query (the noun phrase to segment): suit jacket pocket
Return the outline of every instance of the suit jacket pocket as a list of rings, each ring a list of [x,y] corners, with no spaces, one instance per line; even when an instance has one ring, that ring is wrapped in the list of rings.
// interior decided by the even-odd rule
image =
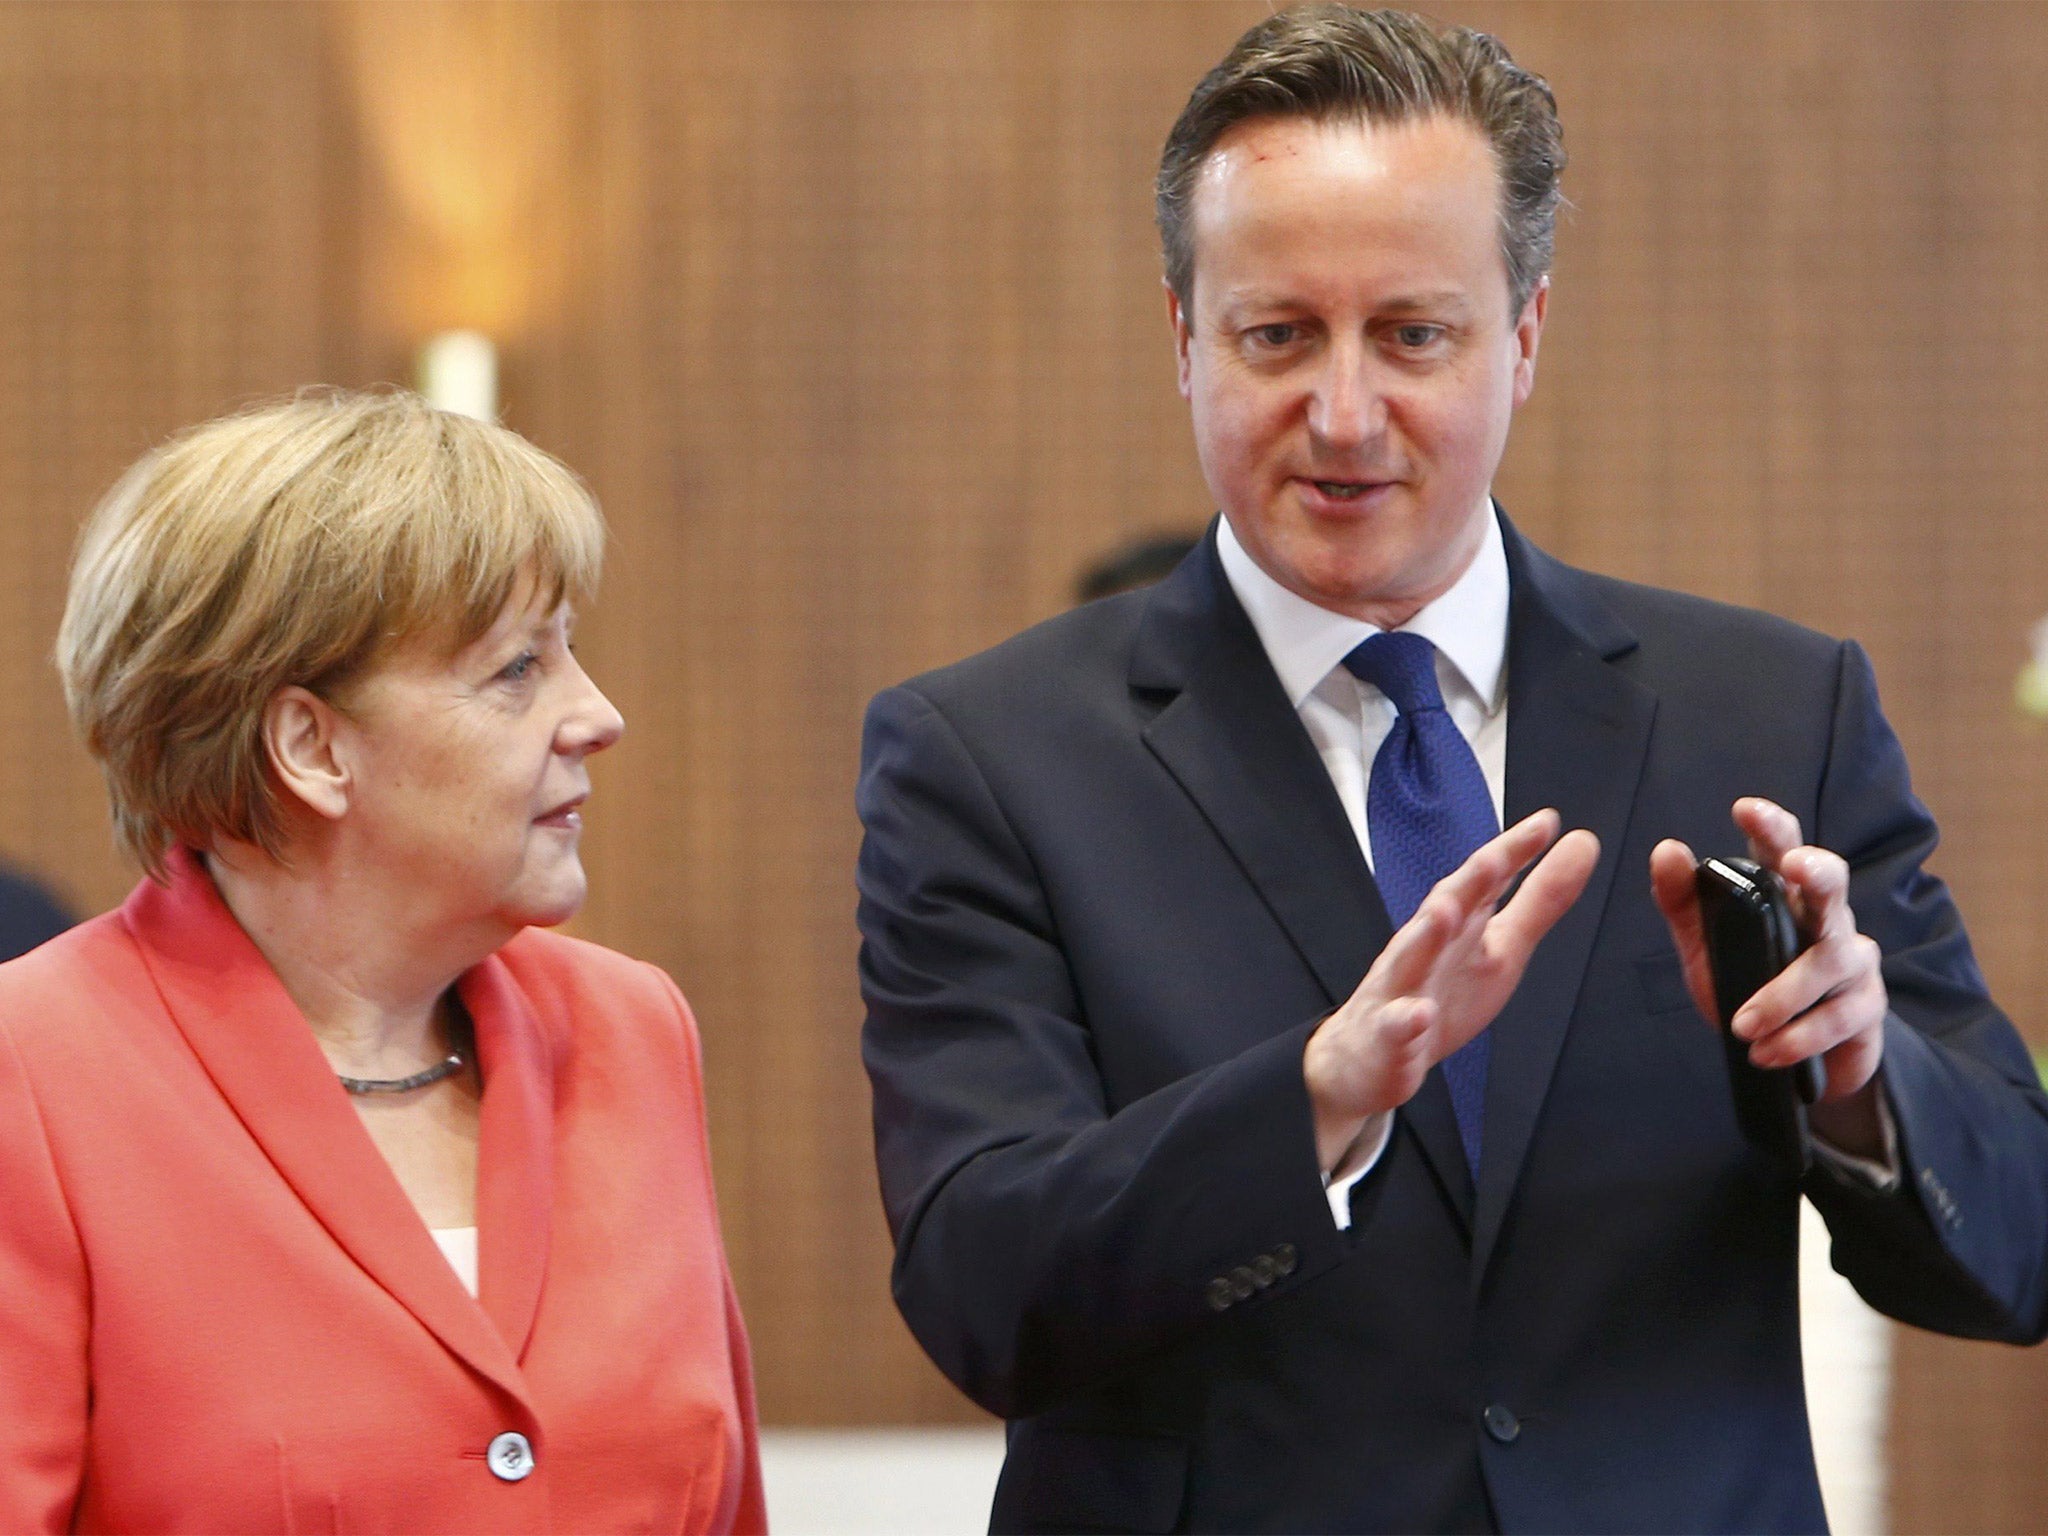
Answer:
[[[1677,954],[1659,954],[1636,960],[1635,966],[1646,1013],[1653,1014],[1690,1010],[1693,1004]]]
[[[1177,1528],[1185,1496],[1190,1451],[1185,1441],[1165,1436],[1075,1430],[1025,1425],[1014,1426],[991,1517],[991,1532],[1104,1532],[1167,1533]]]

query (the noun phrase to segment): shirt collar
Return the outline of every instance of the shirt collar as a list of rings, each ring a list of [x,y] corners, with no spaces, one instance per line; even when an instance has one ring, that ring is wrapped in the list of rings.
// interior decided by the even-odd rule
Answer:
[[[1216,544],[1225,575],[1258,635],[1293,708],[1297,708],[1353,648],[1379,630],[1375,625],[1322,608],[1281,585],[1256,564],[1235,536],[1227,517],[1219,521]],[[1399,628],[1428,638],[1464,679],[1490,715],[1499,707],[1507,641],[1509,582],[1503,537],[1489,502],[1482,543],[1469,565],[1452,586]]]

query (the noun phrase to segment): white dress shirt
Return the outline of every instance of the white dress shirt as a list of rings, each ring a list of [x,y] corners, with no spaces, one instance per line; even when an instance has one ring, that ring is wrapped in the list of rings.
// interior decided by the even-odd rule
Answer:
[[[1371,764],[1398,713],[1380,689],[1357,678],[1340,664],[1353,648],[1381,630],[1369,623],[1322,608],[1282,586],[1252,560],[1224,518],[1217,533],[1218,554],[1227,579],[1255,629],[1279,680],[1324,763],[1367,862],[1373,859],[1366,807]],[[1428,638],[1436,648],[1436,672],[1447,711],[1475,753],[1492,800],[1497,824],[1504,818],[1507,711],[1506,655],[1509,617],[1509,578],[1503,539],[1488,493],[1481,545],[1456,583],[1398,628]],[[1339,1230],[1349,1230],[1351,1188],[1374,1167],[1392,1135],[1392,1113],[1372,1116],[1337,1169],[1325,1180],[1330,1209]],[[1857,1158],[1815,1140],[1815,1151],[1836,1168],[1886,1189],[1897,1179],[1896,1132],[1881,1095],[1879,1107],[1887,1155],[1883,1162]]]
[[[1373,861],[1366,805],[1370,768],[1398,713],[1383,693],[1342,667],[1343,658],[1380,628],[1318,606],[1281,585],[1250,559],[1225,518],[1218,527],[1218,552],[1225,574],[1329,773],[1369,868]],[[1503,538],[1487,498],[1482,545],[1454,585],[1398,628],[1428,638],[1436,648],[1436,671],[1447,712],[1475,752],[1499,823],[1503,813],[1507,730],[1506,652],[1509,610],[1509,580]],[[1351,1189],[1376,1163],[1391,1136],[1392,1114],[1373,1115],[1326,1184],[1330,1208],[1339,1230],[1349,1230]]]
[[[473,1296],[478,1295],[479,1275],[478,1227],[430,1229],[430,1234],[465,1288]]]

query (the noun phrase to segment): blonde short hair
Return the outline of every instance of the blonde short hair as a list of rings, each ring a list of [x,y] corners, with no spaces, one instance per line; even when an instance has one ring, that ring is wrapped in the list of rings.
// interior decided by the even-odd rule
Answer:
[[[587,601],[599,579],[605,530],[594,500],[570,469],[508,429],[439,410],[412,393],[316,391],[187,429],[144,457],[106,495],[81,533],[55,655],[74,728],[106,773],[117,840],[159,879],[172,844],[208,847],[217,836],[244,841],[283,857],[283,803],[267,765],[261,721],[274,693],[295,684],[329,698],[396,642],[444,637],[450,654],[481,636],[529,581],[556,600]]]

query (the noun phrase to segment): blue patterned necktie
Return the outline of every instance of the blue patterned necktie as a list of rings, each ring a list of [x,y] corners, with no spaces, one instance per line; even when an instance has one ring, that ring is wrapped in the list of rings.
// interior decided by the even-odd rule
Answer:
[[[1491,795],[1473,750],[1446,711],[1436,678],[1434,644],[1420,635],[1392,631],[1369,637],[1344,658],[1345,668],[1386,695],[1398,716],[1372,762],[1367,797],[1367,818],[1376,883],[1395,928],[1407,922],[1436,883],[1500,831]],[[1483,1032],[1443,1062],[1444,1075],[1467,1160],[1476,1178],[1481,1149],[1489,1039]]]

